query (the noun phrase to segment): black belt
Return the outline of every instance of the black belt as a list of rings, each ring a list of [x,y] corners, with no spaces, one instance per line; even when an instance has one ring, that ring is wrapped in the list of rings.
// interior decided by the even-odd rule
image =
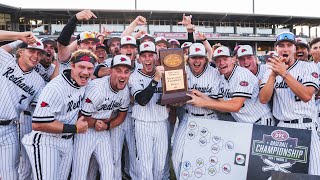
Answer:
[[[9,125],[12,121],[13,120],[3,120],[5,121],[0,121],[0,125],[5,126],[5,125]]]
[[[74,134],[70,134],[72,135],[64,135],[60,138],[66,139],[70,139],[73,138]]]
[[[24,115],[28,115],[31,116],[31,112],[29,111],[23,111]]]
[[[191,115],[196,116],[206,116],[207,115],[208,116],[216,113],[214,112],[207,114],[200,114],[190,113]],[[187,109],[186,112],[187,113],[189,113]]]
[[[284,121],[284,123],[292,123],[296,124],[299,123],[299,119],[293,119],[295,120],[288,121]],[[303,123],[311,123],[312,121],[312,119],[310,118],[303,118]]]

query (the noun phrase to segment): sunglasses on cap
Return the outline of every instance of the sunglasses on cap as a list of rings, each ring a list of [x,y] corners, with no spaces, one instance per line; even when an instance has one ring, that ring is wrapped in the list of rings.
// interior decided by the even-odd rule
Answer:
[[[281,41],[286,40],[291,41],[295,41],[295,35],[290,33],[285,33],[281,34],[277,36],[276,41]]]

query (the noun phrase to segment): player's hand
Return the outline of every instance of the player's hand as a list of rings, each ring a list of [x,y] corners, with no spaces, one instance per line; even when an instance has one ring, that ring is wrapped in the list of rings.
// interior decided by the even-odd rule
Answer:
[[[82,11],[81,11],[76,14],[76,17],[79,21],[84,20],[88,20],[92,18],[93,16],[93,18],[97,18],[95,14],[92,12],[90,12],[92,11],[87,9]]]
[[[29,45],[34,45],[37,41],[37,40],[39,41],[33,34],[32,32],[19,32],[19,36],[18,39]]]
[[[85,133],[87,131],[88,127],[88,122],[84,120],[84,116],[82,116],[77,120],[76,125],[77,129],[77,133]]]
[[[156,68],[156,72],[154,78],[155,81],[159,82],[164,73],[164,67],[162,66],[157,66]]]
[[[135,25],[143,25],[147,24],[146,18],[142,16],[137,16],[135,20],[133,21],[137,24]]]
[[[113,31],[111,31],[105,27],[102,27],[102,31],[97,35],[97,37],[102,36],[103,38],[110,35],[112,32]]]
[[[188,96],[192,98],[192,99],[187,101],[187,103],[197,107],[205,107],[205,99],[201,97],[196,95],[196,94],[191,93],[189,94],[185,94]]]
[[[282,57],[274,57],[276,56],[268,58],[268,62],[269,68],[273,70],[275,74],[282,76],[282,77],[285,76],[285,75],[287,71],[288,65],[285,64],[285,61],[286,59]]]
[[[195,95],[195,96],[200,97],[204,99],[211,99],[211,98],[207,96],[207,95],[203,93],[198,90],[194,89],[192,89],[190,94]]]
[[[186,26],[188,34],[189,33],[195,32],[195,26],[192,24],[190,24]]]
[[[205,33],[198,31],[198,38],[202,41],[206,39]]]
[[[192,16],[193,15],[185,16],[185,14],[183,14],[182,21],[181,21],[177,23],[185,26],[187,26],[191,24]]]
[[[103,131],[107,129],[107,125],[104,121],[100,120],[97,120],[95,124],[95,130],[98,131]]]

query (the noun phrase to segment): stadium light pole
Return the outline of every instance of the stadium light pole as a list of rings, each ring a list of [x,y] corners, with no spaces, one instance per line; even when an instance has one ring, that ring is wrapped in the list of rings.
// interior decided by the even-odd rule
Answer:
[[[252,6],[253,10],[253,14],[255,14],[255,3],[254,5],[255,0],[252,0],[253,8]]]

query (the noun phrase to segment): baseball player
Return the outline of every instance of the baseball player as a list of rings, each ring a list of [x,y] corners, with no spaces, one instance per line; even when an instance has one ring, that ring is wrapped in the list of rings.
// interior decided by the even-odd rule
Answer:
[[[162,95],[161,78],[164,71],[163,66],[155,67],[156,51],[154,43],[150,42],[145,42],[140,45],[140,53],[139,57],[143,66],[143,68],[136,71],[129,77],[129,85],[131,93],[134,99],[134,105],[132,111],[132,117],[134,121],[136,143],[137,147],[137,151],[139,179],[161,179],[165,177],[164,171],[168,149],[168,112],[166,106],[162,106],[158,103],[161,93]]]
[[[0,179],[18,179],[19,148],[19,144],[17,124],[19,124],[20,114],[27,109],[30,105],[36,103],[41,90],[44,86],[44,82],[40,75],[34,71],[34,68],[44,56],[45,52],[43,48],[43,44],[33,36],[32,32],[18,32],[0,31],[0,41],[5,40],[21,40],[21,42],[15,41],[12,43],[1,46],[0,51],[0,72],[1,74],[0,79],[1,83],[0,88],[1,93],[0,95],[1,101],[0,112],[0,155],[1,159],[0,164]],[[18,50],[16,55],[17,59],[8,53],[17,47],[21,47]],[[26,42],[21,44],[22,41]],[[27,45],[26,43],[27,43],[32,45]]]
[[[46,38],[44,38],[40,40],[42,42],[44,46],[44,50],[46,51],[46,55],[41,59],[39,65],[38,63],[34,69],[41,77],[42,77],[46,84],[53,78],[58,75],[59,71],[59,63],[55,63],[55,65],[53,64],[55,51],[54,50],[56,47],[56,42],[53,40]],[[32,130],[32,114],[34,110],[34,106],[30,106],[26,111],[23,111],[20,116],[20,127],[19,125],[20,132],[19,130],[20,136],[20,142],[24,135],[30,133]],[[21,146],[21,153],[19,167],[19,179],[21,180],[28,179],[32,179],[32,170],[30,162],[25,149],[24,146]]]
[[[101,175],[101,179],[105,180],[108,179],[116,179],[112,177],[114,172],[110,134],[109,130],[121,124],[125,119],[130,101],[130,95],[128,87],[126,85],[130,75],[131,61],[127,56],[121,55],[116,55],[113,59],[110,76],[108,76],[91,81],[86,89],[84,100],[84,104],[80,112],[85,116],[84,120],[88,121],[89,128],[87,134],[77,134],[74,141],[75,145],[75,150],[74,154],[71,179],[86,179],[91,155],[95,156],[98,163]],[[116,117],[111,118],[112,112],[119,111]]]
[[[294,58],[296,49],[295,44],[295,35],[290,32],[283,32],[278,35],[276,39],[275,46],[277,52],[280,58],[276,57],[269,58],[268,64],[270,68],[263,77],[259,96],[262,103],[266,103],[270,101],[273,94],[273,114],[275,118],[279,120],[278,127],[285,127],[301,129],[307,129],[312,131],[310,155],[309,174],[320,175],[320,153],[319,155],[320,143],[315,129],[317,118],[317,114],[315,102],[315,94],[319,87],[319,78],[317,66],[313,63],[297,60]]]
[[[259,91],[259,86],[257,77],[251,73],[248,69],[240,67],[234,64],[231,58],[229,48],[222,46],[214,50],[214,59],[218,69],[223,76],[220,77],[220,88],[219,97],[224,99],[216,100],[210,98],[197,90],[193,90],[189,96],[193,99],[186,102],[196,106],[201,107],[205,107],[211,109],[224,112],[230,112],[234,119],[239,122],[260,124],[265,125],[273,125],[274,122],[272,114],[268,104],[263,104],[259,101],[258,97]]]
[[[32,119],[32,132],[24,136],[22,140],[23,145],[24,145],[32,165],[32,171],[34,179],[59,179],[64,180],[68,178],[71,166],[73,153],[73,136],[77,133],[85,133],[88,128],[88,124],[82,115],[79,119],[78,114],[82,105],[82,101],[84,97],[85,87],[90,79],[96,60],[96,56],[91,52],[87,50],[80,50],[75,52],[74,52],[71,58],[71,69],[66,70],[48,83],[42,91],[34,113]]]
[[[211,98],[218,99],[219,88],[220,74],[218,70],[208,65],[209,61],[206,53],[204,45],[200,43],[195,43],[190,46],[189,51],[188,65],[186,68],[186,72],[188,76],[188,90],[197,89]],[[174,139],[172,158],[173,165],[177,179],[180,175],[181,162],[182,160],[184,143],[187,126],[187,122],[189,117],[195,117],[209,119],[217,120],[217,112],[211,109],[203,108],[198,107],[187,104],[185,107],[186,114],[179,124],[179,126]]]
[[[141,36],[140,40],[140,44],[144,43],[145,42],[152,41],[150,42],[155,42],[155,40],[153,36],[149,34],[145,34]]]
[[[178,40],[174,39],[170,39],[168,42],[169,46],[169,48],[179,48],[180,46],[180,42]]]
[[[70,69],[70,59],[72,52],[73,52],[80,49],[85,49],[89,50],[94,53],[96,49],[96,44],[100,41],[96,36],[94,33],[88,32],[83,32],[77,35],[76,41],[75,41],[70,44],[70,41],[72,34],[74,31],[78,22],[84,20],[88,20],[92,18],[97,18],[94,13],[93,13],[89,10],[84,10],[80,12],[79,12],[70,19],[63,29],[57,40],[58,41],[57,45],[58,51],[58,60],[60,63],[60,67],[59,74],[60,74],[66,69]]]
[[[267,66],[263,64],[259,64],[258,65],[256,56],[254,55],[252,47],[249,45],[242,45],[238,48],[237,53],[238,61],[240,66],[246,68],[252,72],[258,79],[260,82],[262,78],[267,69]]]
[[[295,59],[298,59],[304,61],[309,61],[309,52],[310,48],[309,48],[307,40],[303,38],[298,37],[297,39],[296,37],[296,48]]]
[[[121,171],[121,160],[124,138],[128,147],[129,153],[129,173],[132,179],[137,179],[136,160],[136,149],[134,135],[134,126],[133,121],[131,117],[132,113],[132,105],[130,105],[128,111],[125,121],[119,126],[111,130],[111,137],[112,149],[114,164],[114,179],[121,179],[122,174]],[[137,70],[141,65],[135,60],[136,56],[136,49],[137,47],[135,38],[131,36],[125,36],[121,38],[121,45],[120,50],[121,54],[127,56],[130,60],[132,68],[131,69],[131,73]]]

